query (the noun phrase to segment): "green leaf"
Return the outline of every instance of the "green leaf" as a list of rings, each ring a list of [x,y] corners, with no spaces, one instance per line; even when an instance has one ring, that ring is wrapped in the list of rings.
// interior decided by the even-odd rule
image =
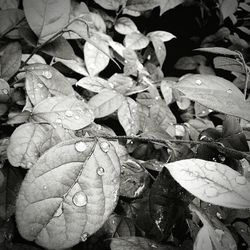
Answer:
[[[65,77],[58,71],[54,68],[48,65],[44,64],[33,64],[24,68],[27,70],[25,85],[28,96],[33,105],[35,105],[44,100],[50,96],[74,96],[75,94],[74,90],[71,85]]]
[[[95,118],[99,118],[104,117],[113,113],[114,112],[121,106],[124,99],[124,98],[122,95],[115,91],[106,89],[97,94],[90,99],[88,103],[93,109],[94,110]]]
[[[128,0],[126,4],[126,8],[130,10],[137,11],[143,11],[150,10],[158,6],[159,6],[159,0]]]
[[[62,29],[66,26],[69,21],[70,5],[70,0],[46,0],[37,2],[36,0],[24,0],[23,5],[26,18],[31,28],[39,39],[39,43],[41,44],[50,39],[54,35],[58,32],[62,31]]]
[[[250,227],[245,223],[241,221],[235,221],[237,222],[233,223],[233,226],[238,233],[238,234],[242,235],[241,236],[248,245],[249,247],[250,243]]]
[[[149,32],[147,35],[150,39],[157,38],[155,39],[159,39],[163,42],[166,42],[171,40],[172,39],[177,37],[172,34],[168,32],[164,31],[162,31],[158,30],[158,31]]]
[[[120,166],[119,160],[113,147],[108,141],[101,139],[99,140],[79,138],[66,141],[58,144],[50,149],[44,154],[39,159],[32,169],[28,172],[21,186],[17,200],[16,209],[16,220],[18,229],[22,237],[46,248],[53,249],[59,249],[71,247],[77,244],[81,241],[86,241],[88,237],[97,231],[104,223],[115,208],[118,197]]]
[[[84,46],[84,57],[86,65],[88,71],[90,76],[94,76],[101,72],[109,63],[109,48],[107,42],[103,40],[96,37],[92,37],[90,40],[94,42],[94,44],[98,44],[98,48],[89,42],[86,42]]]
[[[160,39],[155,37],[151,37],[151,39],[155,52],[156,56],[161,67],[162,67],[163,64],[165,60],[166,56],[166,50],[164,42]]]
[[[134,50],[140,50],[144,48],[149,44],[149,40],[146,36],[139,32],[134,32],[130,33],[125,36],[124,43],[125,47]]]
[[[119,7],[122,3],[123,5],[124,0],[94,0],[95,2],[105,9],[110,10],[118,10]]]
[[[108,79],[108,81],[110,88],[111,88],[122,94],[126,94],[127,92],[131,91],[134,84],[134,83],[131,77],[127,76],[123,74],[115,73]]]
[[[180,4],[184,2],[184,0],[158,0],[160,8],[160,15],[162,15],[162,14],[170,9],[174,8]]]
[[[21,59],[22,53],[21,46],[18,42],[14,42],[8,44],[3,51],[3,54],[0,60],[1,64],[1,68],[0,66],[1,72],[1,78],[5,79],[6,81],[10,79],[18,70],[21,64]]]
[[[243,65],[238,61],[234,59],[228,57],[224,57],[218,56],[213,59],[214,67],[216,68],[223,69],[228,71],[232,71],[241,73],[245,73]]]
[[[183,187],[188,191],[200,199],[206,202],[225,207],[242,209],[243,208],[250,208],[250,184],[245,177],[240,174],[234,170],[227,166],[219,163],[213,162],[197,159],[189,159],[185,160],[182,160],[171,163],[165,164],[168,169],[175,180]]]
[[[223,0],[220,5],[220,9],[224,20],[228,17],[234,14],[237,9],[238,5],[238,1],[236,0]]]
[[[225,48],[221,47],[212,47],[210,48],[199,48],[194,50],[194,51],[198,51],[210,53],[221,55],[235,56],[237,57],[239,56],[238,52]]]
[[[19,0],[0,0],[0,5],[2,10],[9,9],[13,9],[11,8],[15,9],[18,8],[19,2]]]
[[[250,120],[250,115],[249,111],[250,105],[246,100],[245,102],[244,96],[240,90],[231,82],[223,78],[217,76],[209,75],[203,75],[196,74],[190,75],[181,78],[179,82],[175,85],[173,87],[185,95],[184,96],[205,106],[209,108],[223,113],[242,118],[246,120]]]
[[[9,100],[10,96],[10,87],[8,83],[3,79],[0,78],[0,102],[3,103],[7,102]]]
[[[85,77],[79,80],[76,84],[76,86],[79,86],[88,90],[94,92],[98,93],[105,89],[111,89],[110,85],[109,85],[108,81],[100,77],[97,77],[93,76],[95,77]]]
[[[139,128],[140,124],[138,111],[137,107],[137,103],[131,98],[130,97],[126,97],[121,106],[119,107],[118,112],[118,119],[124,130],[128,136],[131,135],[135,135],[139,132]]]
[[[88,105],[82,101],[79,100],[74,97],[60,96],[51,97],[44,100],[35,106],[33,110],[32,117],[33,121],[38,122],[45,122],[49,123],[55,127],[60,126],[66,129],[77,130],[85,127],[89,125],[94,120],[94,116],[92,111]]]
[[[175,82],[174,81],[166,80],[162,80],[161,83],[160,87],[162,94],[164,98],[164,100],[168,106],[171,102],[172,103],[173,98],[173,94],[172,87],[174,83],[175,85]]]
[[[126,17],[123,17],[119,18],[116,22],[114,27],[117,32],[121,34],[126,35],[131,33],[136,32],[138,31],[137,26],[135,24],[130,18]]]
[[[180,70],[193,70],[197,69],[198,65],[199,65],[195,60],[193,57],[184,56],[184,57],[179,58],[177,62],[175,63],[174,68]]]
[[[36,54],[32,55],[32,56],[27,63],[28,64],[34,64],[38,63],[42,64],[46,64],[46,63],[45,59],[41,56],[37,54]],[[27,60],[30,56],[32,54],[22,54],[22,60],[23,62]]]
[[[7,32],[11,30],[17,26],[24,18],[24,14],[22,10],[18,9],[9,9],[5,10],[0,10],[0,24],[1,22],[0,29],[0,37],[4,35]],[[10,32],[6,35],[6,36],[13,39],[19,38],[19,35],[17,30],[15,30]],[[0,6],[2,7],[1,3]]]

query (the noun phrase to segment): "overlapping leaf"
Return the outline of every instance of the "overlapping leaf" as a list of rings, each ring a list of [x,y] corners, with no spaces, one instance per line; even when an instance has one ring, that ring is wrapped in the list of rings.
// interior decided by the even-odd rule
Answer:
[[[93,92],[97,92],[98,93],[105,89],[110,88],[111,88],[107,80],[104,79],[100,77],[95,76],[93,77],[85,77],[79,80],[76,84],[76,85],[91,91]]]
[[[22,237],[28,240],[33,241],[44,247],[52,249],[60,249],[70,247],[86,239],[100,228],[112,212],[116,205],[119,186],[120,163],[113,146],[106,140],[99,140],[79,138],[60,143],[53,147],[40,157],[36,164],[27,174],[22,184],[17,201],[16,216],[17,226]]]
[[[149,40],[146,36],[139,32],[133,32],[131,33],[130,33],[125,36],[124,43],[125,47],[126,47],[133,50],[140,50],[144,48],[149,44]]]
[[[137,26],[135,24],[130,18],[126,17],[123,17],[119,18],[116,22],[114,27],[115,29],[118,33],[126,35],[137,31]]]
[[[159,0],[128,0],[126,4],[126,8],[130,9],[128,10],[139,11],[143,11],[150,10],[158,6],[159,6]]]

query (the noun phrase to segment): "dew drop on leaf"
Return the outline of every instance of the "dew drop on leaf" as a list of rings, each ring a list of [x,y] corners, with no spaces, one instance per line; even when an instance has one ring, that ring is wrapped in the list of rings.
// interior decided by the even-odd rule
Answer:
[[[104,175],[105,171],[104,168],[100,167],[97,169],[97,174],[100,176]]]
[[[84,152],[86,150],[87,146],[83,141],[82,141],[75,143],[75,149],[79,152]]]
[[[68,117],[72,117],[73,116],[73,112],[71,110],[67,110],[65,113],[65,116]]]
[[[44,187],[43,185],[43,189],[46,190],[47,188],[46,184]]]
[[[88,237],[88,233],[83,233],[81,236],[81,241],[84,242],[86,241]]]
[[[99,123],[97,126],[97,130],[101,130],[102,128],[102,127]]]
[[[86,205],[87,203],[87,198],[86,194],[82,191],[77,192],[74,196],[73,195],[72,202],[73,202],[75,206],[80,207],[82,207]]]
[[[4,89],[2,90],[3,94],[8,95],[8,90],[6,89]]]
[[[217,169],[215,164],[213,164],[209,163],[211,164],[206,164],[205,167],[208,171],[216,171]]]
[[[77,120],[81,119],[80,118],[80,117],[76,115],[74,118]]]
[[[61,119],[57,119],[55,122],[59,124],[63,123],[62,122],[62,120]]]
[[[230,90],[229,88],[227,91],[228,94],[231,94],[232,92],[231,88]]]
[[[109,143],[105,142],[102,142],[100,145],[101,148],[103,152],[107,153],[108,152],[110,147]]]
[[[207,196],[208,197],[214,197],[218,195],[218,190],[216,188],[212,187],[207,187],[209,188],[205,189],[205,193]]]
[[[194,82],[198,85],[201,85],[202,83],[202,81],[198,79],[199,80],[197,80]]]
[[[245,185],[247,182],[246,178],[243,176],[237,176],[235,180],[236,182],[237,183],[241,185]]]
[[[222,219],[222,217],[220,213],[218,212],[217,211],[216,216],[220,219]]]
[[[42,75],[46,78],[49,79],[53,78],[52,77],[52,73],[49,71],[43,71]]]
[[[40,88],[43,88],[43,84],[42,83],[38,83],[38,85],[36,85]]]
[[[114,89],[112,88],[114,88],[114,84],[110,82],[109,83],[110,88]]]
[[[159,247],[155,244],[154,244],[149,245],[153,248],[157,248]]]

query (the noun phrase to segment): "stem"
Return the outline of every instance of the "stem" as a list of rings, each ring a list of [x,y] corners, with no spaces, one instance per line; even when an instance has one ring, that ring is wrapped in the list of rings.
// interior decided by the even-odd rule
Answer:
[[[17,27],[21,22],[25,20],[24,16],[20,21],[16,23],[15,27],[11,27],[4,32],[0,37],[0,39],[8,34],[8,33],[17,28]]]

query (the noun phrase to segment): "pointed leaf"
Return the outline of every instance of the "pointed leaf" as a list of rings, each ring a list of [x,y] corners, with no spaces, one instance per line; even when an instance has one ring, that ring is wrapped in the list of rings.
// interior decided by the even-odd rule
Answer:
[[[61,249],[71,247],[82,241],[84,241],[101,227],[115,208],[118,196],[120,167],[119,160],[113,147],[108,141],[102,139],[98,140],[78,138],[66,141],[58,144],[50,149],[42,155],[34,166],[28,173],[22,184],[17,201],[16,216],[17,226],[22,237],[28,240],[33,241],[46,248],[53,249]]]
[[[125,36],[124,43],[125,47],[134,50],[140,50],[146,47],[149,43],[149,39],[141,33],[139,32],[134,32],[130,33]]]
[[[39,44],[43,43],[49,39],[58,32],[62,30],[66,25],[69,21],[70,5],[70,0],[49,0],[41,1],[37,2],[36,0],[23,0],[23,4],[25,15],[30,26],[39,39]]]
[[[41,56],[37,54],[34,54],[29,60],[27,63],[28,64],[34,64],[38,63],[42,64],[46,64],[46,63],[45,59]],[[27,60],[30,56],[32,54],[22,54],[22,60],[23,62]]]
[[[223,0],[220,6],[221,14],[222,12],[223,19],[225,19],[233,14],[234,14],[237,9],[238,5],[238,1],[236,0]]]
[[[221,55],[235,56],[239,56],[239,54],[235,51],[222,47],[213,47],[209,48],[199,48],[194,50],[197,51],[198,51],[211,53]]]
[[[226,57],[218,56],[213,59],[214,67],[216,68],[223,69],[229,71],[233,71],[241,73],[245,73],[243,65],[238,61],[232,58]]]
[[[33,110],[32,117],[33,121],[40,122],[45,122],[49,123],[55,127],[57,126],[61,126],[66,129],[77,130],[85,127],[90,124],[94,120],[94,116],[92,111],[89,106],[85,103],[73,97],[58,96],[56,97],[51,97],[44,100],[35,106]]]
[[[90,99],[88,103],[93,109],[94,110],[95,118],[99,118],[104,117],[113,113],[114,112],[121,106],[124,99],[124,97],[120,94],[118,92],[106,89],[97,94]]]
[[[134,32],[138,31],[137,27],[133,21],[130,18],[126,17],[122,17],[120,18],[116,21],[114,28],[115,28],[115,29],[118,33],[126,35]]]
[[[76,84],[76,86],[79,86],[88,90],[94,92],[98,93],[105,89],[111,89],[107,80],[103,79],[104,78],[97,77],[93,76],[95,77],[85,77],[79,80]]]
[[[176,38],[173,34],[169,33],[170,32],[162,31],[158,30],[158,31],[149,32],[147,35],[150,39],[154,38],[159,39],[163,42],[166,42],[174,38]]]
[[[156,56],[161,67],[162,67],[163,64],[165,60],[166,56],[166,50],[164,42],[160,39],[155,37],[151,37],[151,39],[155,52]]]
[[[126,4],[126,8],[130,10],[137,11],[143,11],[150,10],[158,6],[159,6],[159,0],[128,0]]]
[[[223,206],[231,208],[250,208],[250,184],[245,177],[239,174],[239,173],[227,166],[219,163],[201,160],[199,159],[188,159],[171,163],[164,165],[167,167],[171,174],[178,183],[187,190],[200,199],[206,202],[212,203],[216,205]]]

